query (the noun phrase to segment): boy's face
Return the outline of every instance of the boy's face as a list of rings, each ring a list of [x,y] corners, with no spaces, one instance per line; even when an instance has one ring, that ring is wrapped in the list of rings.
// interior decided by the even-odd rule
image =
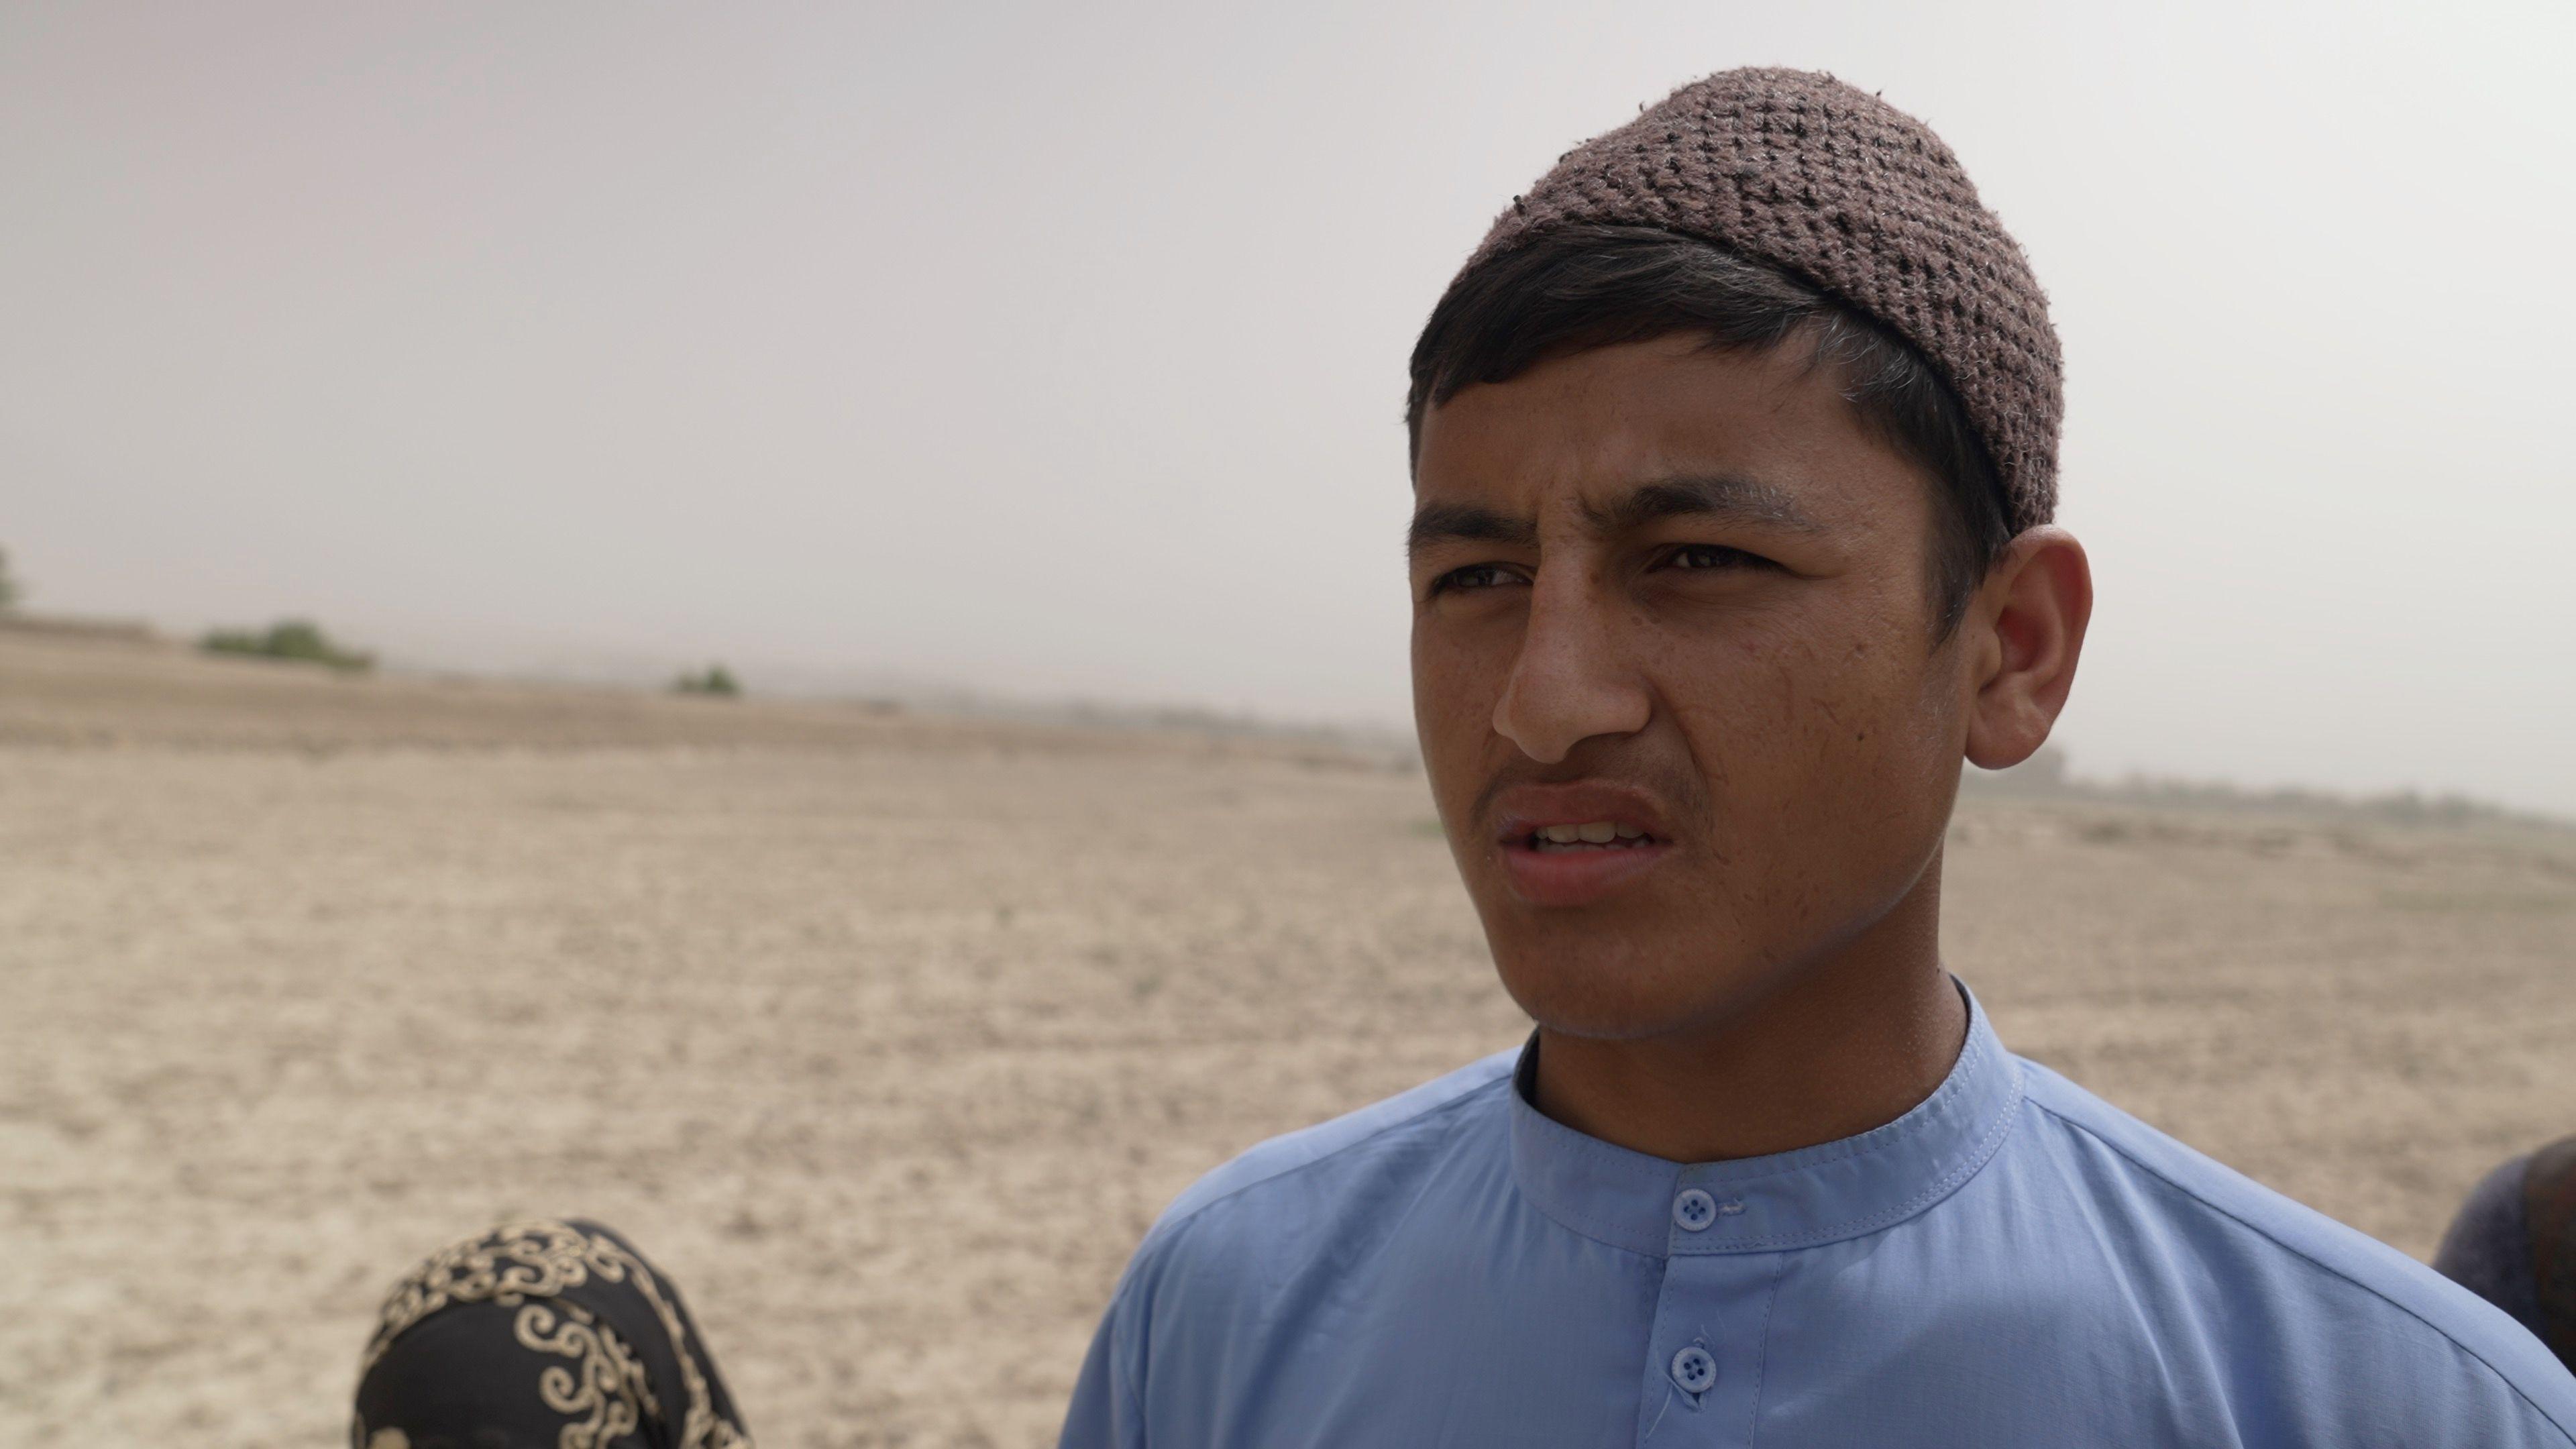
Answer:
[[[1507,383],[1470,386],[1423,418],[1416,471],[1412,662],[1418,731],[1437,805],[1507,989],[1539,1023],[1576,1036],[1637,1039],[1717,1023],[1759,998],[1803,963],[1857,936],[1927,878],[1952,807],[1975,688],[1958,635],[1934,650],[1927,553],[1936,481],[1868,430],[1800,340],[1762,354],[1711,351],[1686,333],[1547,361]],[[1590,825],[1612,827],[1608,843],[1547,841],[1543,828]]]

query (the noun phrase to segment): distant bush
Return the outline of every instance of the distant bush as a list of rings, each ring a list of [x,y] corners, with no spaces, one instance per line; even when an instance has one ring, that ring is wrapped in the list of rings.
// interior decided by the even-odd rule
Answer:
[[[5,611],[14,607],[22,596],[22,590],[9,570],[5,551],[0,551],[0,611]]]
[[[741,691],[738,681],[721,663],[711,665],[702,673],[683,673],[674,682],[672,689],[678,694],[724,697],[738,697]]]
[[[214,630],[200,640],[202,649],[213,652],[319,663],[337,671],[356,673],[371,670],[375,661],[374,654],[351,651],[330,640],[316,624],[299,619],[276,622],[265,631],[239,630]]]

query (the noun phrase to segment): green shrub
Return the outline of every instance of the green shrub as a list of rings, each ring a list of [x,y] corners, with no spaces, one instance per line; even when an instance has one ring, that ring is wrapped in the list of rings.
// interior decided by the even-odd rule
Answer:
[[[14,607],[21,596],[22,590],[9,570],[5,551],[0,551],[0,611],[5,611]]]
[[[300,620],[283,620],[272,625],[265,632],[249,630],[214,630],[200,641],[206,651],[319,663],[337,671],[357,673],[373,668],[374,654],[351,651],[332,641],[314,622]]]
[[[672,688],[675,693],[732,698],[739,696],[741,691],[738,681],[722,664],[712,664],[702,673],[682,673],[674,682]]]

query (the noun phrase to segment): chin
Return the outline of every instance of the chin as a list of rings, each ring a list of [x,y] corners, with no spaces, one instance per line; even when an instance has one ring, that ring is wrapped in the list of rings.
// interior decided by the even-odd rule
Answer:
[[[1658,949],[1644,942],[1606,949],[1571,946],[1554,949],[1542,942],[1494,943],[1494,957],[1503,985],[1519,1006],[1539,1025],[1564,1035],[1601,1040],[1638,1040],[1678,1032],[1726,1015],[1761,989],[1755,972],[1706,947]]]

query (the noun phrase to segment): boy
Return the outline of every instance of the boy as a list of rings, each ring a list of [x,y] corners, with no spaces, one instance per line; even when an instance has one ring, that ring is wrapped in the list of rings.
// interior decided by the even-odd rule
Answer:
[[[2244,1179],[2007,1050],[1937,955],[1940,850],[1963,759],[1999,769],[2037,750],[2067,698],[2092,601],[2084,552],[2051,518],[2061,393],[2057,341],[2029,267],[1940,140],[1912,118],[1827,76],[1745,69],[1709,77],[1572,153],[1505,212],[1432,313],[1412,361],[1414,674],[1418,726],[1436,803],[1506,987],[1537,1024],[1529,1043],[1355,1114],[1257,1147],[1186,1191],[1152,1227],[1113,1294],[1063,1428],[1066,1449],[1670,1445],[2576,1445],[2576,1384],[2524,1329],[2433,1271]]]

